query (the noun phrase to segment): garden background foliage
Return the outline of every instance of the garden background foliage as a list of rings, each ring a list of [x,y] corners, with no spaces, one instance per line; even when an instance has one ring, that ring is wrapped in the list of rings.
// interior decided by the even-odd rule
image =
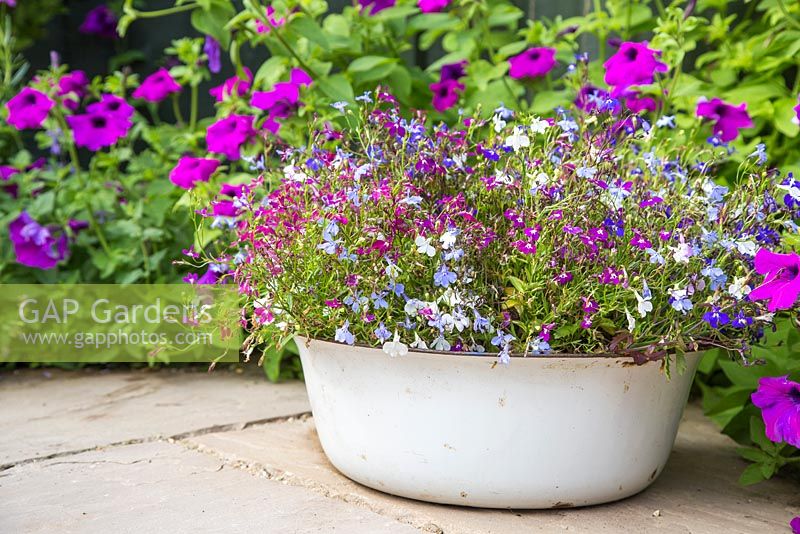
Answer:
[[[129,97],[145,76],[164,66],[181,89],[158,100],[132,99],[136,109],[124,137],[106,150],[80,148],[64,123],[69,109],[39,131],[19,131],[4,120],[0,124],[0,163],[4,170],[0,204],[0,227],[4,229],[23,212],[68,240],[69,252],[55,269],[38,269],[18,264],[8,238],[0,240],[0,282],[168,282],[210,274],[212,269],[181,250],[214,252],[216,238],[225,230],[195,213],[218,193],[221,183],[242,184],[265,162],[258,159],[271,138],[243,148],[242,159],[230,158],[189,190],[167,179],[182,157],[206,155],[206,131],[216,121],[252,110],[244,95],[252,91],[272,92],[289,84],[289,106],[264,109],[275,135],[295,145],[307,137],[309,119],[325,120],[338,114],[331,102],[348,101],[380,84],[396,96],[405,109],[429,109],[432,119],[455,123],[461,110],[489,115],[500,106],[547,115],[555,106],[566,106],[576,98],[575,90],[562,84],[561,76],[577,55],[590,48],[589,76],[593,85],[604,88],[602,65],[622,41],[648,40],[652,48],[662,51],[664,63],[681,66],[667,87],[657,87],[639,97],[669,98],[658,114],[674,116],[678,127],[693,121],[698,99],[718,97],[732,104],[745,104],[755,124],[731,144],[730,170],[763,142],[771,165],[785,172],[800,172],[800,151],[795,110],[800,90],[800,4],[781,0],[727,1],[596,1],[584,16],[529,20],[518,6],[506,0],[459,0],[435,2],[408,0],[361,0],[334,12],[323,0],[277,0],[269,4],[256,0],[181,0],[164,9],[148,10],[145,2],[113,2],[86,32],[117,51],[109,73],[88,73],[90,81],[79,95],[65,91],[61,97],[95,101],[102,93]],[[742,366],[728,355],[712,350],[703,361],[697,382],[707,413],[743,446],[742,455],[755,463],[743,474],[743,483],[757,482],[798,461],[798,450],[769,442],[750,396],[760,376],[788,375],[800,379],[800,338],[787,317],[767,345],[754,350],[763,365]],[[39,36],[48,16],[58,11],[58,0],[1,1],[0,98],[5,105],[32,77],[24,52]],[[158,17],[188,17],[197,33],[176,37],[157,65],[142,65],[143,54],[125,48],[125,40],[103,32],[118,20],[119,35]],[[556,67],[540,77],[511,77],[509,60],[532,47],[555,48]],[[272,379],[298,372],[291,353],[267,351],[265,368]],[[49,68],[37,74],[30,85],[47,91],[71,72],[55,55]],[[464,61],[464,74],[448,87],[447,102],[436,101],[433,91],[444,82],[442,67]],[[236,73],[213,99],[200,87],[223,84],[218,63]],[[298,83],[293,69],[303,69],[311,83]],[[798,235],[785,235],[788,248],[798,249]],[[724,166],[718,180],[725,182]]]

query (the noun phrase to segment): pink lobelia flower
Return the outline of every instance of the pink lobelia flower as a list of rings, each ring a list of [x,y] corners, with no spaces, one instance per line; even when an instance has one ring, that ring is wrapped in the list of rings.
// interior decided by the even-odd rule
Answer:
[[[709,101],[703,99],[698,103],[696,111],[696,116],[716,121],[713,127],[714,134],[720,137],[723,142],[728,142],[734,140],[738,135],[740,129],[752,127],[753,123],[749,115],[746,110],[745,102],[738,106],[734,106],[725,102],[718,98],[715,98]]]
[[[433,93],[432,105],[438,112],[443,112],[452,107],[457,103],[459,96],[459,92],[464,90],[465,86],[456,80],[444,80],[437,83],[430,84],[429,87]]]
[[[509,58],[509,76],[516,79],[540,77],[545,75],[551,71],[556,64],[555,57],[556,50],[552,48],[538,47],[534,47],[529,49],[518,55]]]
[[[74,111],[78,108],[80,100],[87,94],[87,87],[90,81],[84,71],[77,70],[63,76],[59,81],[58,86],[58,95],[65,97],[63,100],[65,106],[69,109]]]
[[[446,8],[450,4],[450,0],[418,0],[418,6],[420,10],[424,13],[440,12]]]
[[[648,42],[623,42],[618,51],[603,64],[606,71],[604,79],[606,83],[619,89],[624,89],[633,85],[647,85],[653,83],[655,72],[667,72],[668,66],[657,59],[661,52],[648,47]]]
[[[276,19],[274,15],[276,10],[271,6],[267,6],[266,10],[267,18],[266,24],[263,20],[256,20],[255,25],[257,33],[269,33],[272,28],[277,28],[285,24],[285,18]]]
[[[172,77],[167,69],[162,68],[157,71],[146,78],[142,83],[132,94],[133,98],[142,99],[151,102],[159,102],[167,98],[170,94],[179,92],[181,87]]]
[[[177,165],[170,173],[169,177],[171,182],[181,188],[189,190],[193,188],[197,182],[207,182],[211,176],[220,164],[219,160],[208,158],[198,158],[185,156],[180,158]]]
[[[88,105],[86,109],[91,113],[102,113],[118,117],[124,119],[129,119],[134,115],[135,109],[122,98],[111,94],[102,94],[100,101]]]
[[[131,126],[130,120],[123,117],[100,112],[89,112],[85,114],[68,116],[66,120],[73,133],[76,145],[85,147],[92,151],[96,151],[103,147],[112,146],[121,138],[126,135]]]
[[[362,13],[366,11],[371,15],[374,15],[383,10],[394,6],[397,0],[357,0],[362,9]]]
[[[9,233],[16,257],[18,263],[30,267],[47,270],[55,267],[57,263],[65,258],[67,254],[67,238],[63,233],[58,237],[53,236],[51,230],[41,225],[30,216],[27,212],[23,211],[20,215],[9,224]]]
[[[236,76],[229,78],[221,85],[214,87],[209,90],[210,95],[212,96],[219,102],[235,93],[238,96],[244,96],[250,89],[253,78],[252,72],[246,67],[244,67],[245,80]]]
[[[767,437],[775,443],[785,442],[800,449],[800,383],[789,380],[787,375],[781,377],[760,377],[757,391],[753,393],[751,397],[754,404],[761,409]]]
[[[114,38],[118,37],[117,30],[117,19],[113,12],[105,5],[101,5],[88,12],[82,24],[79,26],[79,32],[90,35],[95,35],[105,38]]]
[[[786,254],[774,253],[762,248],[757,253],[754,260],[756,272],[765,275],[764,282],[749,293],[750,300],[769,300],[768,311],[773,312],[779,309],[789,309],[794,305],[800,292],[800,256],[795,253]]]
[[[8,123],[18,129],[39,128],[47,116],[50,109],[54,106],[54,102],[45,94],[37,90],[26,87],[7,102],[6,106],[8,110]]]
[[[232,160],[237,160],[241,157],[240,148],[250,137],[254,136],[256,132],[253,128],[254,117],[242,115],[231,115],[218,121],[209,127],[206,136],[206,140],[209,151],[223,154]]]

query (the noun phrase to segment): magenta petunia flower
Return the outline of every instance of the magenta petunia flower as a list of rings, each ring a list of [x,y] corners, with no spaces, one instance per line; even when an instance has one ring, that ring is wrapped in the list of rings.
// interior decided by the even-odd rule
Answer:
[[[169,177],[171,182],[181,188],[189,190],[193,188],[197,182],[207,182],[220,164],[219,160],[208,158],[198,158],[186,156],[180,158],[177,165],[170,173]]]
[[[738,106],[734,106],[725,102],[718,98],[715,98],[709,101],[703,99],[697,104],[696,115],[700,117],[715,121],[713,128],[713,132],[724,142],[728,142],[734,140],[738,135],[740,129],[752,127],[753,123],[749,115],[746,110],[745,102]]]
[[[800,534],[800,516],[798,516],[791,520],[790,525],[792,529],[793,534]]]
[[[135,109],[122,98],[111,94],[103,94],[100,101],[88,105],[86,109],[90,113],[98,113],[112,115],[124,119],[129,119],[134,115]]]
[[[538,47],[534,47],[529,49],[518,55],[509,58],[509,76],[516,79],[525,78],[532,78],[544,76],[552,70],[556,64],[555,57],[556,50],[552,48]]]
[[[468,60],[463,60],[458,62],[443,65],[440,71],[440,81],[458,80],[466,75],[466,68],[468,64]]]
[[[640,113],[644,111],[656,111],[657,107],[657,102],[652,97],[642,97],[638,91],[636,91],[625,89],[612,91],[611,96],[620,99],[624,99],[625,105],[628,109],[634,113]]]
[[[212,96],[219,102],[235,93],[238,96],[243,96],[250,90],[253,77],[252,72],[245,66],[244,71],[246,78],[244,79],[234,76],[228,79],[221,85],[214,87],[209,90],[210,95]]]
[[[181,87],[172,77],[167,69],[162,68],[157,71],[146,78],[142,83],[132,94],[133,98],[141,99],[152,102],[159,102],[165,99],[171,94],[179,92]]]
[[[10,7],[16,7],[16,0],[0,0],[0,3],[3,3],[9,6]]]
[[[87,94],[87,87],[90,81],[84,71],[77,70],[63,76],[59,81],[58,86],[58,95],[64,97],[63,101],[65,106],[69,109],[74,111],[78,108],[80,100]]]
[[[26,87],[7,102],[6,106],[8,110],[8,123],[18,129],[31,129],[40,127],[47,116],[50,109],[54,106],[54,102],[45,94],[37,90]]]
[[[251,105],[262,110],[270,111],[274,108],[281,108],[280,113],[287,113],[281,117],[286,117],[289,113],[296,105],[299,99],[299,90],[298,85],[290,82],[279,82],[274,85],[272,91],[262,92],[254,92],[251,99]]]
[[[374,15],[383,10],[394,6],[397,0],[357,0],[362,9],[362,13],[366,11],[371,15]]]
[[[30,216],[27,212],[23,211],[20,215],[9,224],[9,233],[18,264],[40,269],[52,269],[57,263],[65,258],[67,254],[67,239],[65,234],[55,237],[49,228],[42,226]]]
[[[418,6],[420,10],[424,13],[440,12],[446,8],[450,4],[450,0],[418,0]]]
[[[762,248],[756,253],[754,262],[756,271],[765,276],[764,282],[749,293],[750,300],[769,300],[768,311],[773,312],[779,309],[789,309],[794,305],[800,292],[800,256],[795,253],[786,254],[774,253]]]
[[[443,112],[452,107],[457,103],[459,96],[459,92],[464,90],[465,86],[461,83],[455,80],[444,80],[437,83],[430,84],[430,88],[433,94],[432,106],[439,112]]]
[[[668,66],[657,59],[660,55],[660,51],[649,48],[647,41],[639,43],[635,42],[623,42],[616,53],[607,60],[603,65],[606,70],[604,79],[606,83],[619,89],[624,89],[633,85],[647,85],[653,83],[656,72],[667,72]]]
[[[775,443],[785,442],[800,449],[800,383],[789,380],[787,375],[781,377],[760,377],[757,391],[752,394],[751,398],[754,404],[761,409],[767,437]]]
[[[76,145],[84,147],[92,151],[96,151],[103,147],[112,146],[121,138],[126,135],[131,126],[131,121],[123,117],[100,112],[89,112],[85,114],[68,116],[66,119],[69,126],[72,130]]]
[[[796,115],[793,121],[799,124],[800,124],[800,93],[798,96],[798,104],[792,109],[794,110]]]
[[[219,73],[221,69],[221,52],[220,43],[214,38],[206,34],[203,50],[207,57],[208,65],[210,72],[215,73]]]
[[[299,68],[293,68],[290,74],[290,83],[297,85],[302,85],[308,87],[314,82],[310,75],[303,70]]]
[[[19,169],[10,166],[4,165],[0,165],[0,181],[4,182],[9,180],[13,176],[19,173]],[[13,198],[17,198],[18,194],[18,188],[17,184],[10,184],[1,186],[0,185],[0,189],[8,194]]]
[[[254,117],[241,115],[230,115],[230,116],[220,120],[209,127],[206,136],[206,140],[209,151],[226,155],[230,160],[238,160],[241,156],[240,149],[243,144],[256,133],[253,127]]]
[[[117,31],[117,19],[114,13],[105,5],[101,5],[89,11],[79,29],[81,33],[107,38],[115,38],[118,36]]]

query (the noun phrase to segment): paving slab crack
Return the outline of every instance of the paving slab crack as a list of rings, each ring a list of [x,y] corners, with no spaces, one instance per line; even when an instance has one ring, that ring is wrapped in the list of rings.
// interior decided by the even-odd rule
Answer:
[[[157,435],[140,438],[135,438],[82,448],[63,451],[28,458],[3,464],[0,464],[0,472],[24,465],[58,458],[62,458],[82,454],[88,452],[131,445],[148,443],[160,441],[175,442],[211,433],[220,433],[244,430],[252,426],[293,420],[298,418],[307,417],[311,415],[307,410],[295,414],[259,419],[243,422],[216,425],[179,433],[168,436]]]
[[[310,490],[329,498],[337,500],[366,509],[372,512],[410,526],[424,532],[439,534],[445,534],[444,529],[427,519],[413,516],[410,512],[405,512],[389,509],[359,495],[351,493],[337,491],[326,484],[315,481],[276,467],[229,456],[207,446],[189,441],[184,440],[177,442],[186,448],[192,450],[210,455],[222,462],[224,466],[245,471],[255,476]],[[300,419],[310,417],[310,413],[302,415]]]

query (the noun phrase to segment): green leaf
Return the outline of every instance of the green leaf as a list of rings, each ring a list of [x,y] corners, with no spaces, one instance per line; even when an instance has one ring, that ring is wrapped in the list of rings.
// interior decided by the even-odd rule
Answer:
[[[760,464],[753,464],[748,466],[742,474],[739,479],[739,484],[746,486],[755,484],[765,480],[765,478],[762,473],[761,466]]]
[[[230,32],[225,29],[226,22],[236,13],[233,7],[227,2],[224,3],[214,2],[209,8],[200,10],[196,9],[191,13],[191,23],[199,32],[213,36],[226,50],[230,43]]]
[[[353,73],[360,73],[370,71],[384,65],[392,65],[397,62],[397,58],[393,58],[378,56],[362,56],[349,63],[348,72]]]
[[[394,94],[401,98],[409,97],[411,91],[412,82],[411,75],[405,67],[396,64],[393,69],[389,74],[387,78]]]
[[[342,74],[336,74],[327,78],[317,81],[317,84],[320,90],[333,101],[354,101],[354,94],[352,86],[346,77]]]
[[[796,120],[796,113],[793,107],[797,106],[797,98],[788,98],[776,101],[773,105],[774,109],[774,122],[776,129],[785,135],[792,138],[796,137],[800,131],[800,126],[793,121]]]
[[[304,15],[298,15],[292,19],[288,27],[289,30],[293,31],[312,42],[317,44],[324,49],[329,48],[329,42],[325,32],[323,30],[314,20]]]
[[[765,426],[762,418],[754,416],[750,418],[750,439],[764,451],[774,453],[776,449],[776,445],[767,438],[765,431]]]
[[[771,460],[771,456],[767,454],[763,451],[759,449],[753,448],[738,448],[736,449],[740,456],[747,460],[754,462],[763,463]]]

